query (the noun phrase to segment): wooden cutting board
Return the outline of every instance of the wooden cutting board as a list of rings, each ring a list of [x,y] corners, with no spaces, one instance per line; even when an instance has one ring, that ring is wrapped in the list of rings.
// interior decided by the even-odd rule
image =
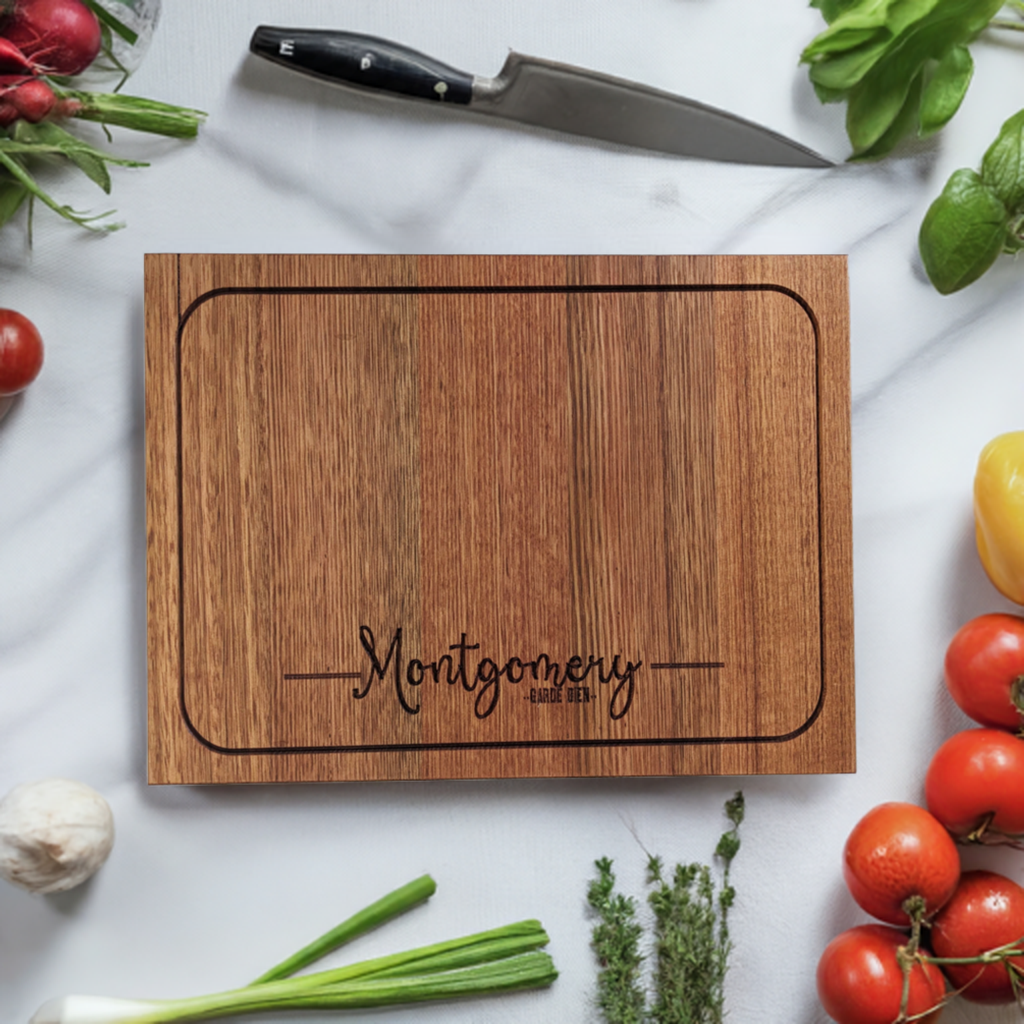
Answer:
[[[146,260],[146,434],[148,542],[149,773],[153,783],[221,783],[387,779],[845,772],[854,770],[847,264],[842,257],[505,257],[152,255]]]

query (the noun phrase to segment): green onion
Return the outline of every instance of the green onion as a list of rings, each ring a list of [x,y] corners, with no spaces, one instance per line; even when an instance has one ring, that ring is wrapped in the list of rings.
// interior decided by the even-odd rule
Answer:
[[[531,920],[311,974],[290,976],[294,972],[428,898],[436,886],[426,875],[370,905],[243,988],[193,998],[153,1001],[122,1000],[73,995],[44,1004],[29,1024],[177,1024],[269,1010],[316,1009],[354,1009],[492,994],[549,986],[558,976],[551,957],[540,949],[550,941],[539,921]]]
[[[382,898],[356,914],[260,976],[253,984],[260,984],[288,977],[346,943],[426,900],[436,891],[436,882],[428,875],[424,875]]]

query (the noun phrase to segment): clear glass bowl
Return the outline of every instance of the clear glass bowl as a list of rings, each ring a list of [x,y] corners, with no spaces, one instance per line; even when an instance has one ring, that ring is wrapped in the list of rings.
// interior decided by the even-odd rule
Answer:
[[[110,31],[110,54],[102,53],[88,70],[76,77],[76,81],[87,87],[115,84],[139,67],[149,46],[160,16],[161,0],[95,0],[98,4],[115,18],[137,34],[137,39],[132,45],[115,31]]]

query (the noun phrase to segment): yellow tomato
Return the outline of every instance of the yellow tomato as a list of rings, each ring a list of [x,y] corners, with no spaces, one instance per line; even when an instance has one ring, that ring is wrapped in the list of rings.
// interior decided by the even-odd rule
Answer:
[[[1019,604],[1024,604],[1024,430],[999,435],[987,444],[980,454],[974,485],[974,507],[977,547],[983,565],[991,581],[1004,596]]]

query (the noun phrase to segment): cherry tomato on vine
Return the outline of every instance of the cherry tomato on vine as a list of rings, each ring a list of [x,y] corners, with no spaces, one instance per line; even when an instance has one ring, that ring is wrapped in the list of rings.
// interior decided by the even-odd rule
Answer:
[[[839,1024],[893,1024],[899,1015],[903,986],[903,973],[897,956],[899,948],[908,942],[907,935],[895,928],[883,925],[861,925],[842,933],[830,942],[819,961],[816,978],[819,1000],[830,1017]],[[945,991],[945,983],[941,971],[934,964],[917,961],[911,968],[907,1017],[923,1014],[920,1021],[934,1021],[938,1018]],[[933,1013],[926,1012],[937,1006]]]
[[[955,702],[969,717],[984,726],[1024,731],[1024,617],[1003,613],[981,615],[962,626],[949,645],[945,659],[945,678],[947,687]]]
[[[943,743],[932,759],[925,779],[925,796],[929,811],[956,836],[982,842],[1000,842],[1003,837],[1024,838],[1024,739],[998,729],[977,728],[960,732]]]
[[[964,872],[957,890],[935,919],[930,933],[935,956],[942,958],[958,958],[971,957],[1024,939],[1024,888],[1004,876],[981,870]],[[991,1004],[1014,1002],[1015,997],[1010,971],[1015,971],[1019,982],[1024,984],[1024,956],[1017,956],[1003,963],[943,965],[944,972],[963,998],[973,1002]]]
[[[879,805],[867,813],[854,827],[845,845],[843,872],[848,888],[858,904],[871,915],[890,924],[906,926],[910,920],[903,904],[909,897],[918,896],[924,900],[924,917],[930,917],[942,906],[955,889],[960,873],[959,853],[946,828],[925,809],[909,803],[892,802]]]
[[[25,389],[39,373],[43,360],[43,343],[40,335],[33,323],[21,314],[9,309],[0,309],[0,397],[11,396]]]

